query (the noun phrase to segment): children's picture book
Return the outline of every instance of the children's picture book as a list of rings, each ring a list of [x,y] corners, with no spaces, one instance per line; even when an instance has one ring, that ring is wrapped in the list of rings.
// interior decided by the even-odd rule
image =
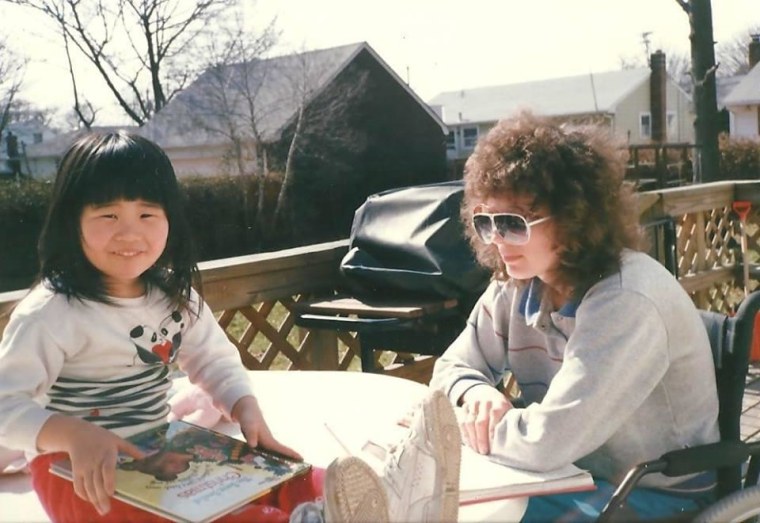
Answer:
[[[310,470],[311,465],[255,448],[238,439],[182,421],[174,421],[127,438],[148,454],[145,458],[137,460],[127,456],[120,456],[117,465],[115,494],[116,498],[172,520],[197,523],[211,521],[269,492],[275,487]],[[71,464],[66,458],[51,465],[51,472],[67,479],[72,480]]]
[[[511,498],[591,490],[596,489],[590,473],[571,464],[563,468],[548,472],[535,472],[514,468],[494,461],[487,456],[480,454],[463,444],[460,469],[460,505],[466,505]],[[382,468],[384,459],[391,448],[402,441],[410,429],[395,423],[376,424],[348,427],[341,421],[328,422],[327,428],[339,442],[346,452],[362,458],[379,473]]]

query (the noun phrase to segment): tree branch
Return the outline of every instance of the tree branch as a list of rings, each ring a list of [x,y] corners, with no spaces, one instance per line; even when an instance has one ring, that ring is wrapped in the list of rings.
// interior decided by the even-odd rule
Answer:
[[[685,0],[675,0],[678,5],[688,14],[691,14],[691,6],[689,2]]]
[[[716,64],[707,70],[702,78],[694,80],[695,85],[700,87],[704,85],[708,80],[710,76],[715,74],[720,64],[716,62]]]

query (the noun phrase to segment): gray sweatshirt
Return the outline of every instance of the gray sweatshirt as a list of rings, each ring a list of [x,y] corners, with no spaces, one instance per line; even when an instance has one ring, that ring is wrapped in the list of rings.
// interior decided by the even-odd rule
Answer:
[[[436,363],[430,387],[443,390],[455,404],[468,388],[484,385],[495,386],[510,369],[515,376],[528,406],[509,410],[496,428],[490,458],[505,464],[534,471],[546,471],[572,463],[591,471],[594,476],[616,482],[636,463],[656,458],[667,451],[719,440],[718,405],[711,351],[706,331],[693,303],[677,281],[663,266],[646,254],[625,250],[620,271],[595,283],[578,302],[568,303],[556,312],[541,296],[541,282],[537,278],[528,283],[492,281],[472,311],[466,328]],[[662,486],[676,483],[680,480],[656,474],[648,476],[643,485]]]

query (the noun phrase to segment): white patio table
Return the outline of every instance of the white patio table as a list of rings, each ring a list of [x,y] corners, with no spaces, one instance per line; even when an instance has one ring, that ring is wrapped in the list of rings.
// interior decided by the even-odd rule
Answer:
[[[357,421],[355,426],[360,427],[363,419],[385,420],[392,424],[416,404],[426,393],[427,386],[409,380],[380,374],[338,371],[251,371],[250,375],[254,390],[271,430],[279,440],[300,452],[306,461],[320,467],[325,467],[336,457],[346,452],[324,423],[337,418]],[[0,523],[49,521],[46,514],[40,506],[26,474],[0,475]],[[500,522],[519,521],[527,505],[527,499],[519,498],[465,506],[460,508],[460,521],[484,522],[491,521]],[[220,423],[216,429],[234,436],[240,436],[239,428],[233,423]],[[178,388],[187,385],[181,378],[177,383]]]

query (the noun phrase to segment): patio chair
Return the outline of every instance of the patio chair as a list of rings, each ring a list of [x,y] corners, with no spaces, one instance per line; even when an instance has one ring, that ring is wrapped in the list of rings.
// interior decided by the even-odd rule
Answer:
[[[677,477],[710,470],[717,470],[717,502],[698,516],[694,514],[687,515],[689,522],[697,516],[705,521],[739,521],[735,516],[751,515],[751,504],[760,505],[760,490],[756,487],[760,465],[760,442],[746,443],[741,440],[740,425],[744,392],[749,363],[749,354],[753,337],[754,319],[760,308],[760,291],[754,291],[741,302],[735,317],[707,311],[699,311],[709,335],[714,359],[719,400],[719,425],[722,439],[716,443],[671,451],[654,460],[639,464],[632,468],[617,488],[598,520],[602,522],[615,520],[615,513],[623,506],[628,495],[644,476],[651,473],[661,473],[669,477]],[[742,475],[746,465],[746,474]]]

